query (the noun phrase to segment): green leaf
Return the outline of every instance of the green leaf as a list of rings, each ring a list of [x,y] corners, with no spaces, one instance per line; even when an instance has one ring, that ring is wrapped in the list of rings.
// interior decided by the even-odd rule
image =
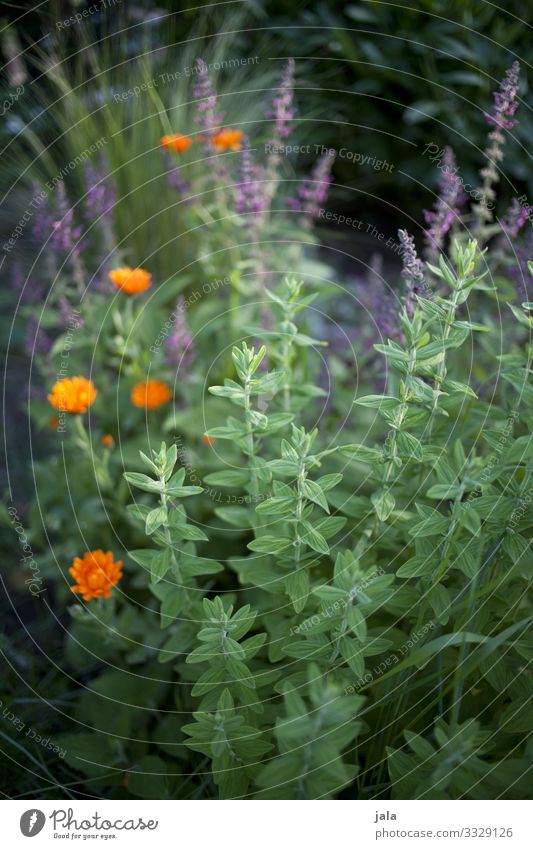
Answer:
[[[164,577],[170,567],[171,557],[171,550],[167,548],[161,551],[152,559],[151,566],[151,577],[153,582],[156,583]]]
[[[292,544],[289,539],[276,537],[269,535],[264,535],[248,543],[248,548],[253,551],[272,554],[277,554],[286,549]]]
[[[400,400],[396,397],[383,395],[368,395],[355,400],[354,404],[370,408],[378,408],[384,410],[391,410],[396,408],[400,404]]]
[[[308,479],[304,479],[300,484],[302,492],[306,499],[311,501],[317,504],[329,514],[329,507],[324,493],[318,483]]]
[[[204,479],[206,484],[213,485],[240,486],[249,483],[250,475],[248,471],[243,469],[244,470],[228,470],[214,473],[207,475]]]
[[[382,451],[359,444],[350,444],[339,448],[340,453],[354,460],[359,460],[366,463],[373,463],[378,461],[382,455]]]
[[[139,489],[149,492],[161,493],[162,489],[162,486],[159,480],[155,481],[144,474],[131,472],[133,473],[124,473],[125,480],[133,486]]]
[[[301,568],[292,572],[285,580],[285,585],[287,593],[291,599],[295,612],[300,612],[304,609],[309,593],[309,576],[306,568]]]
[[[166,524],[167,520],[167,511],[165,507],[159,506],[149,512],[146,518],[145,530],[147,535],[150,535],[159,527]]]
[[[314,550],[325,555],[329,553],[329,545],[322,535],[307,521],[303,521],[302,524],[306,532],[302,536],[302,540],[310,547]]]
[[[429,489],[427,493],[428,498],[439,500],[447,500],[454,499],[462,494],[463,486],[456,484],[436,484]]]
[[[380,521],[386,521],[394,509],[395,505],[395,500],[389,488],[384,490],[381,490],[372,494],[371,500]]]
[[[418,439],[411,434],[405,431],[399,431],[397,434],[397,443],[399,454],[402,456],[411,457],[421,462],[423,456],[422,451],[422,444]]]

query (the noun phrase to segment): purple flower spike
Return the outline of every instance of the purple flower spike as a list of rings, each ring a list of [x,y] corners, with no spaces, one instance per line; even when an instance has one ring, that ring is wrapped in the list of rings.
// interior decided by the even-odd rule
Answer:
[[[273,119],[275,123],[273,135],[273,144],[278,143],[288,137],[292,131],[292,124],[295,114],[295,110],[293,106],[295,62],[291,57],[287,63],[277,92],[272,103],[272,110],[266,114],[266,119]]]
[[[422,263],[417,254],[414,239],[407,231],[399,229],[398,235],[402,249],[402,256],[403,266],[401,274],[406,283],[405,300],[405,304],[408,315],[413,315],[416,300],[416,296],[422,294],[423,290],[424,276],[424,268]]]
[[[217,101],[217,94],[210,79],[208,67],[202,58],[196,60],[196,79],[193,88],[193,96],[199,100],[197,107],[197,122],[201,129],[211,136],[216,129],[220,128],[224,116],[222,112],[216,113]]]
[[[265,175],[262,168],[253,162],[252,155],[249,147],[244,147],[241,153],[239,167],[239,181],[235,193],[235,203],[236,211],[240,214],[255,214],[260,219],[268,207],[269,199],[266,192]]]
[[[168,365],[175,366],[183,370],[188,370],[194,359],[194,347],[193,338],[187,323],[185,298],[181,295],[177,300],[176,307],[172,315],[173,323],[172,331],[165,341],[165,346],[167,353],[165,361]]]
[[[530,216],[533,209],[530,205],[521,203],[519,199],[513,198],[511,205],[504,218],[501,223],[502,229],[507,236],[512,237],[516,237]]]
[[[512,129],[516,122],[513,117],[518,105],[517,96],[519,81],[520,64],[515,61],[506,74],[500,86],[499,91],[494,93],[495,103],[494,111],[492,115],[485,114],[486,119],[493,128],[488,136],[489,144],[484,153],[487,164],[479,171],[483,181],[479,203],[474,206],[474,210],[479,226],[492,222],[494,202],[496,198],[495,186],[499,180],[498,164],[503,160],[503,147],[505,143],[504,131]]]
[[[299,202],[299,207],[306,217],[309,225],[319,215],[321,207],[326,201],[329,193],[329,188],[332,181],[331,171],[335,157],[334,153],[329,152],[320,157],[315,166],[310,178],[305,178],[302,184],[298,190]]]
[[[426,223],[430,225],[426,233],[426,251],[429,259],[435,259],[443,249],[445,237],[458,217],[464,198],[461,186],[461,180],[457,173],[457,167],[454,152],[449,146],[444,149],[443,161],[439,183],[439,195],[436,201],[433,211],[424,211]]]
[[[498,91],[494,93],[495,106],[494,107],[494,114],[490,115],[485,112],[485,117],[488,123],[502,130],[506,129],[510,131],[517,122],[513,118],[518,106],[517,96],[519,83],[520,66],[518,61],[514,61],[501,83]]]

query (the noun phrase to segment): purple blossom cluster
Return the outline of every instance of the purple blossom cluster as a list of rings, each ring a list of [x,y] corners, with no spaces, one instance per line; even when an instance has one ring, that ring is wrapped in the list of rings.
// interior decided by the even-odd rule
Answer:
[[[445,237],[458,217],[464,198],[461,180],[457,173],[457,166],[453,150],[447,146],[444,151],[440,177],[438,182],[439,192],[433,211],[424,210],[425,221],[429,226],[426,232],[426,250],[429,258],[434,259],[443,249]]]
[[[241,151],[239,163],[239,180],[235,192],[235,209],[240,214],[253,214],[261,217],[267,209],[269,204],[269,199],[266,189],[264,169],[258,164],[253,161],[252,154],[247,144]]]
[[[372,319],[368,321],[364,316],[360,325],[367,330],[371,330],[371,335],[363,339],[363,348],[365,352],[369,351],[374,343],[388,338],[397,339],[399,334],[397,314],[397,303],[395,297],[385,283],[383,275],[383,257],[376,253],[371,258],[367,274],[364,280],[359,282],[356,287],[356,296],[364,311]]]
[[[485,117],[488,123],[496,127],[501,130],[509,130],[513,128],[517,122],[513,117],[518,106],[517,96],[519,84],[519,80],[520,66],[518,61],[515,61],[507,72],[500,85],[499,90],[493,93],[495,103],[493,115],[485,113]]]
[[[176,165],[171,155],[165,150],[161,151],[163,157],[166,174],[167,183],[172,190],[177,192],[181,196],[190,200],[189,196],[192,190],[190,182],[186,181],[182,175],[182,170],[180,166]]]
[[[204,60],[200,58],[196,62],[196,70],[197,74],[193,88],[193,96],[199,101],[197,104],[197,123],[204,132],[211,136],[216,129],[220,128],[224,116],[222,112],[217,112],[217,94],[210,78],[208,68]]]
[[[493,115],[485,114],[486,121],[493,127],[488,136],[489,144],[484,153],[486,163],[480,172],[483,182],[481,189],[481,201],[473,207],[479,224],[484,225],[492,220],[492,209],[496,195],[494,187],[499,181],[498,165],[503,159],[503,147],[505,143],[504,130],[510,130],[516,123],[514,117],[518,104],[517,96],[518,90],[520,66],[516,60],[503,78],[498,91],[494,93],[495,103]]]
[[[293,105],[295,62],[291,57],[287,62],[280,83],[278,90],[272,102],[272,110],[266,113],[266,118],[270,120],[274,120],[273,141],[274,144],[278,143],[288,137],[292,131],[292,122],[295,116],[295,110]]]
[[[417,254],[414,239],[406,230],[399,229],[398,235],[401,246],[402,260],[403,265],[401,275],[406,283],[405,296],[405,303],[407,314],[412,316],[416,302],[416,296],[422,294],[424,281],[424,268],[422,263]]]
[[[335,156],[328,152],[319,158],[314,167],[311,176],[304,179],[298,190],[298,198],[288,199],[291,207],[304,213],[308,226],[318,217],[320,210],[327,199],[332,178],[331,172]]]
[[[175,366],[186,371],[190,366],[194,359],[194,346],[193,337],[188,325],[186,313],[186,305],[184,297],[180,295],[177,301],[173,316],[173,326],[172,331],[165,341],[166,356],[165,361],[168,365]]]
[[[513,198],[511,205],[501,223],[502,229],[507,236],[512,237],[516,237],[519,233],[530,216],[533,210],[532,206],[525,204],[523,206],[517,198]]]

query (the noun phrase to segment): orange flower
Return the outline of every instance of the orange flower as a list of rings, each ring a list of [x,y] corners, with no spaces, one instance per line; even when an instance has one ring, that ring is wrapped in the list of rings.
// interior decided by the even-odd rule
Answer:
[[[82,377],[72,377],[74,378],[60,380],[53,385],[51,392],[47,397],[52,406],[59,411],[74,414],[86,412],[89,406],[91,406],[96,398],[97,392],[92,381]]]
[[[160,139],[160,145],[166,149],[171,150],[177,153],[183,153],[191,146],[192,140],[188,137],[178,133],[166,135]]]
[[[110,434],[104,434],[101,439],[101,442],[104,447],[113,447],[114,443],[114,439],[112,435]]]
[[[88,601],[94,598],[109,598],[111,594],[111,588],[116,585],[122,576],[122,561],[114,562],[112,551],[104,552],[100,549],[84,553],[82,558],[74,557],[73,565],[69,570],[70,575],[77,581],[71,588],[72,592],[82,594],[83,600]]]
[[[201,438],[202,443],[209,446],[213,445],[214,441],[215,441],[214,438],[206,434],[203,434]]]
[[[136,268],[124,267],[112,270],[109,274],[109,276],[115,286],[122,291],[131,296],[151,288],[151,274],[141,268]]]
[[[148,409],[156,409],[171,400],[172,396],[172,392],[165,382],[157,380],[150,380],[148,381],[139,383],[134,386],[131,393],[131,401],[137,407]]]
[[[244,137],[244,133],[238,130],[224,129],[215,134],[212,139],[213,144],[218,151],[231,150],[237,151],[241,149],[241,143]]]
[[[60,422],[58,417],[57,416],[53,416],[49,419],[48,423],[48,427],[52,430],[56,430],[59,426]]]

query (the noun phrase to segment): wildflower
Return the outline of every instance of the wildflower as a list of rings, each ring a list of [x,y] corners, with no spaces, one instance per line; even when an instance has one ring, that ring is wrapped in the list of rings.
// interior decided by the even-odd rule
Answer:
[[[293,107],[294,85],[294,77],[295,65],[294,61],[291,57],[287,62],[280,84],[272,104],[272,110],[265,115],[269,119],[274,119],[275,123],[273,133],[273,144],[277,144],[288,137],[293,129],[291,123],[294,118],[295,112]]]
[[[141,268],[122,267],[114,270],[109,273],[109,277],[115,286],[126,294],[131,296],[151,288],[151,274]]]
[[[490,143],[484,152],[487,163],[480,171],[483,182],[480,192],[480,202],[473,207],[479,224],[483,225],[491,221],[493,216],[491,211],[496,195],[493,187],[500,181],[497,166],[503,159],[503,146],[505,142],[504,130],[511,130],[516,123],[513,117],[518,105],[517,97],[519,81],[520,65],[516,60],[507,72],[497,92],[494,93],[495,105],[492,115],[485,113],[486,120],[493,128],[488,137]]]
[[[115,561],[111,551],[104,552],[100,549],[84,553],[83,558],[75,557],[69,572],[76,582],[71,588],[72,592],[82,595],[84,600],[88,601],[94,598],[109,598],[111,594],[111,588],[116,585],[122,576],[122,561]]]
[[[529,218],[533,208],[527,204],[521,204],[518,198],[513,198],[511,205],[501,223],[502,229],[507,236],[512,237],[516,237],[526,222]]]
[[[107,448],[109,448],[113,447],[114,443],[114,439],[112,435],[108,433],[102,436],[101,441],[102,445]]]
[[[157,380],[147,380],[149,381],[139,383],[134,386],[131,393],[131,400],[135,407],[149,409],[154,409],[158,408],[172,399],[172,392],[165,382]]]
[[[192,144],[192,140],[186,136],[178,133],[165,135],[160,139],[161,146],[176,153],[182,153],[188,150]]]
[[[183,369],[187,369],[191,365],[194,358],[193,343],[193,338],[189,329],[186,316],[185,298],[181,295],[178,299],[175,310],[173,314],[174,321],[172,331],[165,341],[165,347],[167,351],[167,355],[165,359],[166,363],[170,365],[179,364]]]
[[[53,340],[46,334],[35,315],[31,315],[27,322],[24,337],[24,345],[27,353],[31,358],[36,354],[45,355],[49,353],[53,344]]]
[[[212,142],[215,148],[219,151],[231,150],[238,151],[241,149],[242,141],[244,137],[244,133],[242,131],[229,128],[221,130],[213,135]]]
[[[426,249],[429,259],[434,259],[442,251],[445,237],[459,214],[462,199],[461,180],[457,175],[457,168],[454,154],[450,146],[444,149],[443,164],[439,181],[439,193],[433,211],[424,211],[426,223],[430,225],[426,233],[427,244]]]
[[[239,167],[239,181],[235,190],[235,204],[236,210],[239,214],[254,213],[260,216],[268,207],[269,199],[266,190],[265,175],[260,166],[254,163],[249,148],[245,147],[240,158]]]
[[[95,237],[93,243],[101,258],[100,267],[105,269],[115,251],[116,241],[113,224],[113,211],[116,201],[116,187],[108,172],[108,164],[105,154],[101,151],[97,166],[89,160],[84,165],[85,184],[87,189],[85,200],[85,216],[88,222],[94,223],[95,231]],[[97,288],[105,290],[109,284],[99,279]]]
[[[183,196],[187,197],[191,191],[191,185],[181,175],[181,169],[177,166],[175,164],[167,150],[162,151],[167,183],[172,190],[177,191]]]
[[[313,169],[311,177],[305,178],[302,184],[298,190],[298,199],[290,199],[289,202],[293,208],[301,210],[307,218],[307,224],[310,225],[313,219],[318,217],[321,207],[327,199],[329,191],[329,187],[332,180],[331,171],[335,156],[329,152],[319,158]]]
[[[203,434],[201,438],[202,443],[208,446],[210,446],[214,444],[215,439],[207,434]]]
[[[47,397],[52,406],[59,411],[74,414],[85,413],[95,400],[97,392],[92,381],[82,377],[75,377],[60,380],[53,385],[51,392]]]
[[[209,76],[207,65],[203,59],[198,59],[196,63],[196,72],[197,76],[193,90],[193,96],[201,101],[197,105],[198,113],[197,122],[201,129],[211,137],[216,128],[220,127],[223,117],[223,113],[216,113],[217,99],[217,95]]]
[[[412,315],[416,301],[416,295],[423,293],[424,273],[423,265],[417,254],[413,236],[409,235],[406,230],[399,230],[398,235],[402,249],[402,257],[403,263],[402,276],[406,282],[406,290],[405,297],[406,307],[408,314]]]

